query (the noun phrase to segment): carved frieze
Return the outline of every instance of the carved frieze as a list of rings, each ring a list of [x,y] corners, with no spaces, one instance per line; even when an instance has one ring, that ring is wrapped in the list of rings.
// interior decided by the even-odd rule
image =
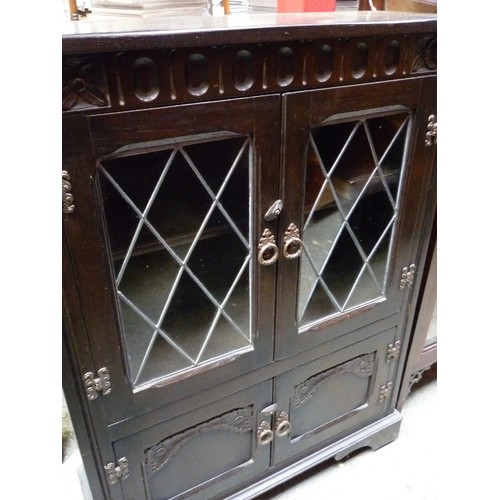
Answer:
[[[359,357],[320,373],[308,379],[299,385],[295,387],[293,402],[294,408],[298,408],[310,400],[314,395],[321,385],[333,377],[340,374],[351,373],[363,378],[371,376],[373,373],[375,358],[375,354],[371,353]]]
[[[63,111],[79,111],[109,106],[111,110],[124,110],[279,92],[327,87],[398,78],[436,66],[433,58],[436,36],[399,35],[395,36],[338,38],[281,42],[239,44],[219,46],[124,52],[106,55],[106,76],[98,55],[93,61],[83,58],[72,57],[64,60],[63,77]]]
[[[253,414],[251,406],[227,413],[206,422],[200,425],[189,429],[166,439],[145,451],[145,460],[146,468],[149,474],[155,473],[167,464],[185,444],[194,438],[202,434],[220,430],[238,433],[248,433],[252,431]]]

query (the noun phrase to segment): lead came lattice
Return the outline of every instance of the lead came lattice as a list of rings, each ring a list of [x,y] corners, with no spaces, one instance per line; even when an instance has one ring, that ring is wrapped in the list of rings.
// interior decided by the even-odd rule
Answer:
[[[310,134],[308,154],[303,234],[304,249],[301,265],[299,291],[298,320],[301,327],[325,317],[341,313],[385,296],[392,237],[398,214],[398,194],[405,157],[410,118],[409,113],[396,114],[328,125],[313,129]]]
[[[148,154],[105,161],[99,166],[108,233],[114,257],[117,295],[119,299],[123,332],[132,383],[136,387],[228,355],[252,348],[252,336],[249,316],[250,304],[250,270],[252,253],[249,241],[251,195],[251,148],[248,138],[233,138],[200,143],[186,143]],[[182,227],[174,227],[180,215],[184,217]],[[143,186],[156,173],[154,184]],[[140,175],[144,169],[149,169],[149,176]],[[214,158],[213,151],[222,152]],[[247,203],[241,201],[244,194]]]

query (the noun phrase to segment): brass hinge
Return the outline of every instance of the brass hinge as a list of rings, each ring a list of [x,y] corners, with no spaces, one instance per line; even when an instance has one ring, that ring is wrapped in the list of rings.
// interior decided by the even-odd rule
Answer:
[[[416,271],[416,267],[415,264],[412,264],[408,267],[404,267],[401,272],[401,276],[399,288],[402,289],[406,286],[410,288],[412,287],[414,280]]]
[[[107,479],[110,486],[114,486],[121,480],[125,480],[130,476],[129,472],[128,459],[125,457],[123,457],[117,461],[119,465],[115,467],[115,463],[109,463],[104,467]]]
[[[108,395],[111,391],[111,386],[109,370],[105,367],[98,370],[99,378],[94,378],[94,374],[92,372],[88,372],[84,374],[83,379],[87,397],[90,400],[95,400],[98,396],[97,392],[102,392],[103,395]]]
[[[387,362],[398,358],[400,353],[401,345],[401,341],[397,340],[394,344],[392,343],[389,344],[387,349],[386,358]]]
[[[425,146],[431,146],[437,144],[437,119],[435,115],[429,115],[428,120],[427,130],[425,141]]]
[[[63,213],[69,214],[75,211],[75,206],[73,203],[73,196],[70,191],[71,191],[72,187],[70,183],[70,177],[67,171],[62,171],[62,209]]]
[[[386,399],[390,398],[392,391],[393,386],[392,382],[389,382],[381,386],[379,390],[378,403],[381,403]]]

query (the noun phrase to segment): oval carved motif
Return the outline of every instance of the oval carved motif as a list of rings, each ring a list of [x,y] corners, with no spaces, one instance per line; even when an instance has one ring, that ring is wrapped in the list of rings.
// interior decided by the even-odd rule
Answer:
[[[236,54],[233,60],[233,83],[235,88],[241,91],[245,91],[251,88],[255,81],[255,69],[252,54],[247,50],[239,50]]]
[[[149,102],[154,100],[159,95],[160,89],[158,70],[156,63],[151,59],[147,57],[141,57],[135,61],[132,68],[133,74],[133,80],[134,92],[137,98],[145,102]]]
[[[355,79],[359,79],[365,75],[367,69],[368,59],[369,52],[367,43],[362,42],[358,42],[354,47],[351,54],[351,65],[352,75]]]
[[[317,50],[316,55],[316,72],[315,77],[318,82],[325,82],[330,79],[333,73],[333,50],[331,46],[327,44],[324,44]]]
[[[194,53],[189,56],[186,63],[186,85],[189,93],[194,96],[200,96],[206,93],[209,88],[209,67],[207,59],[205,56],[199,53]]]
[[[390,43],[386,44],[384,54],[384,71],[386,75],[390,75],[394,74],[397,70],[400,62],[401,54],[401,46],[399,40],[392,40]]]
[[[276,56],[276,79],[278,84],[282,87],[288,86],[294,80],[295,72],[295,57],[294,53],[292,49],[288,47],[281,47]]]

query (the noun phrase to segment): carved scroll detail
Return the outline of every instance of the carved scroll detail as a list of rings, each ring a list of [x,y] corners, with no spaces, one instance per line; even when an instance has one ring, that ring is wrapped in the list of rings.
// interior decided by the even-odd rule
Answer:
[[[187,442],[199,435],[214,431],[221,430],[238,433],[247,433],[252,431],[252,419],[253,415],[251,406],[222,415],[190,429],[166,439],[145,451],[145,462],[148,473],[152,474],[164,467]]]
[[[299,385],[295,387],[293,402],[294,408],[298,408],[310,400],[321,385],[334,376],[344,373],[351,373],[363,378],[371,376],[373,373],[375,357],[375,353],[365,355],[361,356],[323,372],[308,379]]]

